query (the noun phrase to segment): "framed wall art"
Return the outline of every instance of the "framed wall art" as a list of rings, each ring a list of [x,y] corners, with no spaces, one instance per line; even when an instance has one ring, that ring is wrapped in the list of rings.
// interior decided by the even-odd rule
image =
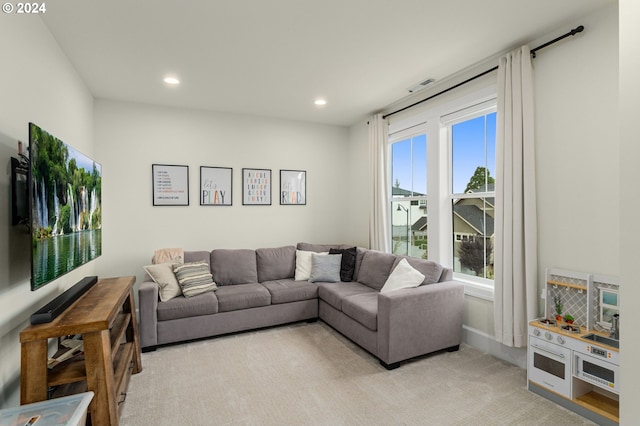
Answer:
[[[153,206],[189,206],[189,167],[185,165],[175,165],[153,164],[152,167]]]
[[[200,205],[207,206],[232,206],[232,168],[220,167],[216,167],[200,166]]]
[[[306,171],[298,170],[280,170],[280,192],[279,196],[281,205],[306,205]]]
[[[272,178],[270,169],[260,169],[242,168],[243,205],[271,205],[271,195],[272,191],[271,186]]]

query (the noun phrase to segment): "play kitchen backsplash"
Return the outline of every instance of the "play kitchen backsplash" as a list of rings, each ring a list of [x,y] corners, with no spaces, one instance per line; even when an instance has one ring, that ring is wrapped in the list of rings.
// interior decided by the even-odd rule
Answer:
[[[529,389],[568,408],[600,424],[617,424],[619,420],[619,341],[620,337],[619,292],[618,278],[549,268],[546,272],[546,285],[542,296],[545,301],[545,312],[543,317],[533,321],[529,324],[528,377]]]

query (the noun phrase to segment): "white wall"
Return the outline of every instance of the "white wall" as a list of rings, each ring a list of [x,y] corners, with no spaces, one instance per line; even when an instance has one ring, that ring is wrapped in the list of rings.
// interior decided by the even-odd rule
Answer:
[[[535,74],[538,214],[539,242],[539,280],[542,289],[545,267],[555,267],[603,274],[620,275],[618,218],[619,214],[618,169],[617,89],[618,69],[618,25],[617,4],[613,4],[542,38],[540,43],[554,38],[579,24],[586,25],[583,33],[541,51],[534,60]],[[476,330],[481,335],[493,335],[493,302],[466,296],[464,325],[467,330]],[[366,156],[366,145],[360,140],[367,137],[358,124],[352,127],[352,145],[360,147],[360,156]]]
[[[28,324],[30,314],[46,304],[58,294],[85,276],[95,274],[95,261],[34,292],[30,291],[30,262],[29,257],[30,239],[25,227],[12,227],[10,216],[10,156],[17,156],[17,141],[22,140],[27,146],[28,138],[28,122],[34,122],[77,149],[88,155],[93,155],[93,99],[40,19],[36,17],[2,14],[0,29],[0,51],[2,55],[0,70],[0,160],[4,171],[0,176],[0,408],[19,405],[20,348],[18,332]]]
[[[637,24],[640,20],[640,3],[635,0],[620,0],[620,82],[619,86],[621,130],[620,139],[620,215],[621,311],[621,363],[622,367],[621,398],[621,424],[626,425],[636,424],[640,418],[640,406],[637,402],[637,397],[640,393],[640,369],[636,361],[640,358],[640,341],[638,337],[637,326],[640,322],[640,311],[638,307],[640,299],[640,285],[637,268],[640,251],[638,240],[640,233],[640,222],[637,215],[640,210],[640,200],[638,194],[640,147],[638,140],[638,118],[640,114],[640,83],[638,79],[640,75],[640,57],[638,53],[640,46],[640,28]]]
[[[613,4],[541,39],[547,41],[582,23],[586,28],[583,33],[540,51],[534,61],[536,117],[536,159],[538,214],[538,264],[539,288],[543,288],[546,268],[551,267],[602,274],[620,275],[618,217],[619,213],[618,168],[617,88],[618,72],[618,24],[617,5]],[[493,302],[478,299],[465,303],[465,327],[493,336]],[[542,314],[543,304],[541,300],[540,307]]]
[[[144,275],[143,266],[149,263],[154,250],[163,247],[182,247],[188,250],[211,250],[215,248],[256,248],[295,244],[301,241],[324,243],[350,242],[349,221],[352,216],[351,195],[357,187],[349,181],[348,128],[229,114],[159,107],[103,100],[97,100],[95,107],[95,152],[103,167],[103,255],[98,265],[100,276],[136,275],[139,283]],[[190,206],[152,206],[152,180],[151,171],[153,163],[189,165]],[[229,207],[199,206],[199,166],[233,167],[233,205]],[[242,167],[272,169],[272,206],[242,206],[241,171]],[[307,206],[280,206],[278,197],[280,169],[307,170]]]
[[[620,272],[619,255],[619,229],[618,225],[620,193],[618,189],[619,133],[617,124],[618,114],[618,19],[617,6],[615,4],[576,22],[585,26],[584,33],[542,51],[534,61],[536,92],[536,149],[539,220],[539,278],[544,281],[544,267],[551,267],[618,276]]]

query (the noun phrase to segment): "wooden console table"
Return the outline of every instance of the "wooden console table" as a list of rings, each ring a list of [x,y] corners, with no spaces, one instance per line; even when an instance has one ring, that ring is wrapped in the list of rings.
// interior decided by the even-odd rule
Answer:
[[[118,425],[121,404],[126,397],[126,391],[131,373],[138,373],[142,369],[140,348],[133,292],[135,276],[101,279],[90,289],[52,322],[29,326],[20,332],[21,352],[21,405],[48,399],[48,387],[59,386],[56,395],[61,396],[66,393],[74,393],[90,390],[96,393],[89,407],[91,425]],[[47,367],[49,339],[79,334],[83,337],[84,355],[62,363],[49,371]]]

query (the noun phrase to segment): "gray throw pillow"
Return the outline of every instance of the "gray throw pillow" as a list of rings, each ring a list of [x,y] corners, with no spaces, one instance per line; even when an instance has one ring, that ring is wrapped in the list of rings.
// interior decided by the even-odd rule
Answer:
[[[309,282],[340,282],[340,273],[342,254],[337,254],[322,255],[314,253],[312,255],[312,264]]]

